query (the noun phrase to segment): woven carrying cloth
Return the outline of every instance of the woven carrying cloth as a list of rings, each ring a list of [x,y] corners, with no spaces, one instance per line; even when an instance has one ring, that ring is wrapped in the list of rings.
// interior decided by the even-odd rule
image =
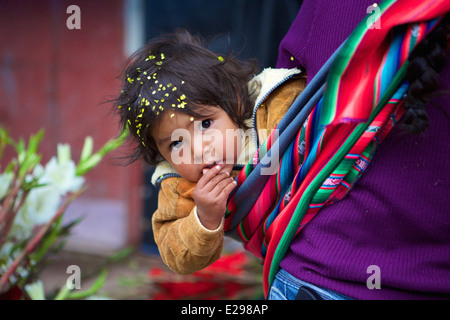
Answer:
[[[347,194],[367,168],[378,146],[403,114],[402,102],[409,85],[404,80],[408,64],[409,55],[417,43],[421,41],[450,9],[450,2],[445,0],[392,0],[383,2],[379,7],[379,14],[366,17],[326,63],[293,104],[272,134],[259,148],[253,160],[244,167],[237,179],[238,185],[228,203],[225,222],[225,230],[228,235],[244,242],[245,248],[261,259],[264,264],[263,278],[264,290],[266,296],[281,262],[292,240],[318,212],[321,208],[341,199]]]

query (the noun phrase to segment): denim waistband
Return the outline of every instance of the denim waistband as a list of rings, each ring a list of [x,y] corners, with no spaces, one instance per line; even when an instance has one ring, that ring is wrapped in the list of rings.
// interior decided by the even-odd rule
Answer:
[[[280,269],[276,275],[269,293],[268,300],[293,300],[295,299],[300,288],[303,286],[313,290],[324,300],[347,300],[352,299],[346,296],[336,292],[320,287],[314,285],[297,278],[289,273],[283,269]]]

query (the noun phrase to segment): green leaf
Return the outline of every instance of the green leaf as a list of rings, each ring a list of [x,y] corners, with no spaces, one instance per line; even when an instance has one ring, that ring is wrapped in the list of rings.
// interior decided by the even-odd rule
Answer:
[[[31,170],[39,163],[41,159],[41,155],[36,154],[40,143],[44,135],[44,130],[42,129],[36,134],[30,136],[28,148],[26,148],[26,144],[22,138],[20,138],[18,143],[15,145],[18,155],[18,160],[20,168],[19,171],[19,178],[26,174],[27,172]]]
[[[96,153],[91,155],[93,142],[90,141],[89,137],[85,139],[85,144],[83,148],[82,155],[76,169],[76,175],[81,176],[85,174],[98,165],[99,163],[106,154],[116,149],[123,144],[125,138],[128,134],[128,131],[124,131],[118,138],[111,139],[104,144]]]
[[[108,273],[106,269],[103,269],[100,274],[98,278],[97,278],[89,289],[83,291],[79,291],[71,292],[68,296],[69,299],[82,299],[90,296],[94,294],[105,284]]]
[[[31,135],[30,139],[29,140],[29,144],[27,152],[28,155],[34,154],[37,152],[39,145],[42,140],[44,136],[44,129],[40,129],[35,135]]]
[[[85,161],[91,156],[93,149],[93,140],[91,136],[87,136],[84,143],[83,148],[81,153],[80,162],[84,162]]]
[[[2,158],[4,151],[7,145],[15,145],[15,143],[10,137],[8,131],[4,128],[0,126],[0,159]]]
[[[98,165],[98,163],[102,160],[102,156],[98,154],[95,154],[93,155],[85,161],[79,163],[76,169],[76,175],[78,176],[82,176]]]
[[[58,144],[57,147],[57,155],[58,163],[62,165],[70,161],[71,159],[71,149],[69,144]]]
[[[126,248],[125,248],[116,253],[112,255],[108,258],[108,262],[117,262],[124,259],[130,255],[134,250],[134,248],[130,247]]]
[[[47,235],[43,238],[41,245],[31,254],[33,260],[36,261],[40,261],[50,249],[54,243],[58,240],[60,233],[60,228],[59,228],[62,220],[62,216],[57,219],[52,227],[49,231]]]

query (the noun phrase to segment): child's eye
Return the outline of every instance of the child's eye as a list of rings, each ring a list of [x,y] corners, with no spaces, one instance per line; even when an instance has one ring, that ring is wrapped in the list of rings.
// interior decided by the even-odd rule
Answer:
[[[205,119],[207,120],[203,120],[201,124],[201,128],[202,130],[207,129],[212,125],[212,120],[210,119]]]
[[[182,141],[180,140],[176,141],[174,141],[169,145],[169,149],[172,150],[174,148],[180,148],[182,144]]]

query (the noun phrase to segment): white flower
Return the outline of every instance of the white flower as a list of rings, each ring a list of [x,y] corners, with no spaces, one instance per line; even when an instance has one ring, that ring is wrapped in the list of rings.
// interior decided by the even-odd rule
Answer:
[[[20,239],[28,238],[34,226],[44,224],[51,220],[56,213],[60,204],[61,197],[58,189],[51,185],[47,185],[34,188],[28,194],[23,205],[19,210],[15,219],[14,224],[11,230],[11,235],[12,235]]]
[[[80,189],[84,182],[84,178],[76,176],[76,168],[75,163],[71,160],[66,159],[61,163],[55,158],[57,157],[52,157],[50,161],[46,164],[45,168],[44,173],[40,179],[39,178],[39,183],[50,184],[56,187],[61,195],[64,195],[68,192],[74,192]]]
[[[0,199],[1,199],[6,196],[7,191],[11,183],[14,176],[15,175],[11,172],[6,172],[2,174],[0,174]]]
[[[32,174],[33,177],[38,179],[43,175],[45,171],[44,172],[44,168],[39,162],[34,168]]]
[[[12,251],[13,247],[13,243],[9,241],[5,242],[0,246],[0,262],[2,261],[6,261],[9,259],[11,251]],[[1,271],[0,274],[2,273]]]
[[[45,300],[44,286],[41,280],[37,280],[36,282],[26,285],[24,287],[25,290],[32,300]]]

